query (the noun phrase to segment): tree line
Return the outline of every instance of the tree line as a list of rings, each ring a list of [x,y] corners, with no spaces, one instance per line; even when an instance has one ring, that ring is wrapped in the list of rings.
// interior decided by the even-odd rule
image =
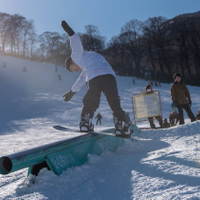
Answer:
[[[114,36],[106,43],[106,37],[100,35],[98,27],[91,25],[86,25],[84,33],[78,33],[83,44],[85,50],[98,52],[104,55],[115,71],[117,75],[132,76],[165,82],[171,82],[173,74],[177,72],[181,73],[184,81],[189,84],[196,85],[200,85],[200,81],[198,78],[200,70],[200,13],[196,13],[188,15],[182,15],[173,19],[169,20],[161,16],[150,18],[143,22],[135,19],[128,22],[122,27],[119,35]],[[0,13],[0,51],[5,54],[41,62],[49,62],[58,65],[63,65],[65,60],[71,53],[68,36],[64,33],[52,32],[47,31],[38,36],[36,33],[33,20],[28,20],[24,17],[18,14],[10,15],[6,13]]]

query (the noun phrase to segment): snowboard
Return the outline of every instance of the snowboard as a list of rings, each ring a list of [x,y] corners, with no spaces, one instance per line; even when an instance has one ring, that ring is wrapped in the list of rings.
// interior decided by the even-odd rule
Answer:
[[[131,124],[130,127],[133,131],[133,132],[130,137],[122,137],[122,135],[115,135],[114,132],[115,129],[113,128],[106,129],[99,132],[93,131],[85,132],[81,132],[84,133],[99,134],[103,135],[107,135],[115,137],[121,137],[127,139],[134,139],[132,138],[138,136],[138,135],[140,131],[140,130],[135,124]],[[69,127],[57,125],[58,126],[53,126],[53,128],[60,131],[73,132],[80,132],[80,130],[75,128],[71,128]]]
[[[154,130],[165,129],[172,128],[170,127],[158,127],[154,128],[148,127],[140,127],[140,130]]]
[[[74,128],[72,128],[67,126],[55,125],[57,126],[53,126],[53,128],[60,131],[75,132],[81,132],[80,129],[76,128],[78,129]],[[106,129],[100,132],[106,132],[115,134],[114,133],[114,128],[108,128],[110,129]],[[83,132],[81,133],[88,133],[88,131],[86,132],[81,131]]]
[[[136,137],[131,136],[127,137],[125,137],[121,135],[117,135],[112,133],[105,132],[101,132],[89,131],[91,132],[87,132],[94,135],[101,135],[115,137],[123,138],[123,139],[132,141],[132,142],[136,140]],[[113,130],[114,132],[114,129]]]

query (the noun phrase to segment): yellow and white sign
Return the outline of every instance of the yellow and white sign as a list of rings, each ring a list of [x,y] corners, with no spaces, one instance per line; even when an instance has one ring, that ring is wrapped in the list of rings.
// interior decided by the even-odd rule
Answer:
[[[136,118],[139,119],[146,118],[150,117],[159,116],[159,109],[158,102],[157,93],[151,93],[149,94],[144,94],[137,96],[134,97],[136,112]]]

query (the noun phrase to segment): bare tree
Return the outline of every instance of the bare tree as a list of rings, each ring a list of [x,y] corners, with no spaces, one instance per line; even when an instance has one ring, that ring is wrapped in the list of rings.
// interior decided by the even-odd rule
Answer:
[[[105,37],[101,36],[99,30],[96,26],[92,25],[87,25],[86,27],[85,25],[86,33],[82,34],[79,34],[81,40],[83,45],[84,49],[88,51],[93,51],[100,52],[104,50],[105,46],[105,39],[106,41]]]
[[[31,32],[30,35],[29,39],[30,53],[30,58],[33,59],[33,50],[34,46],[37,42],[38,41],[38,37],[35,32]]]
[[[188,24],[189,38],[190,42],[188,43],[189,45],[189,50],[191,51],[192,61],[193,59],[192,67],[194,64],[196,72],[194,73],[193,73],[197,80],[200,72],[200,29],[199,20],[195,18],[191,18],[191,20],[186,24]]]
[[[0,12],[0,37],[1,45],[3,53],[5,53],[5,47],[6,43],[8,40],[8,22],[11,16],[9,14],[3,13]]]
[[[17,50],[18,54],[19,56],[19,53],[20,46],[22,39],[21,32],[22,28],[22,24],[25,19],[23,16],[16,14],[14,15],[12,15],[8,21],[9,28],[8,29],[9,36],[10,42],[10,48],[12,56],[15,52],[15,55]]]
[[[166,18],[162,17],[153,17],[155,18],[150,18],[144,23],[142,28],[143,32],[143,41],[145,46],[146,44],[146,55],[152,66],[154,71],[156,68],[156,66],[160,66],[159,67],[161,74],[165,74],[165,69],[166,69],[169,76],[171,77],[172,73],[171,69],[172,67],[170,61],[169,63],[170,59],[171,53],[170,55],[171,47],[171,37],[169,33],[168,25],[166,22]],[[154,78],[157,75],[153,74]]]
[[[125,53],[129,55],[127,59],[127,66],[128,74],[130,75],[141,76],[141,70],[140,72],[141,64],[141,58],[142,56],[140,40],[141,34],[141,22],[135,19],[134,19],[125,24],[121,29],[121,33],[119,37],[122,42],[126,47],[125,48]],[[134,72],[134,73],[132,72],[133,70]]]
[[[191,74],[190,63],[190,58],[191,56],[188,50],[189,48],[189,28],[187,24],[182,20],[175,20],[173,23],[173,33],[172,31],[174,38],[174,44],[177,48],[179,59],[179,64],[183,78],[185,78],[185,74],[187,73],[189,77],[190,80],[192,76]],[[185,70],[186,68],[186,72]]]
[[[44,32],[43,34],[39,36],[42,47],[46,50],[46,60],[49,62],[57,63],[58,61],[58,55],[60,47],[63,45],[63,39],[60,35],[59,33],[55,32]]]
[[[109,47],[104,51],[104,53],[106,56],[106,58],[112,66],[114,70],[117,75],[127,75],[127,74],[126,70],[124,66],[126,66],[126,61],[125,46],[122,41],[123,40],[120,40],[119,36],[114,36],[116,37],[112,37],[107,46]]]
[[[21,29],[22,35],[22,54],[25,59],[26,56],[27,42],[32,39],[33,39],[33,35],[35,35],[34,27],[33,22],[33,20],[30,20],[28,21],[24,19],[22,22],[22,31]],[[33,40],[32,41],[33,43]]]

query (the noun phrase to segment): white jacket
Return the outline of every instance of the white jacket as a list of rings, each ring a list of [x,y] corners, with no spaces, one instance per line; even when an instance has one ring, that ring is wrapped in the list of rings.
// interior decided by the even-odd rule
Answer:
[[[72,54],[71,56],[73,61],[82,69],[82,73],[79,76],[75,83],[72,87],[71,89],[74,93],[75,92],[79,91],[85,82],[87,82],[97,76],[101,75],[110,74],[114,76],[115,76],[115,73],[110,65],[105,59],[103,56],[95,52],[85,51],[84,52],[83,47],[78,35],[75,32],[74,35],[70,36],[70,43],[72,50]]]

